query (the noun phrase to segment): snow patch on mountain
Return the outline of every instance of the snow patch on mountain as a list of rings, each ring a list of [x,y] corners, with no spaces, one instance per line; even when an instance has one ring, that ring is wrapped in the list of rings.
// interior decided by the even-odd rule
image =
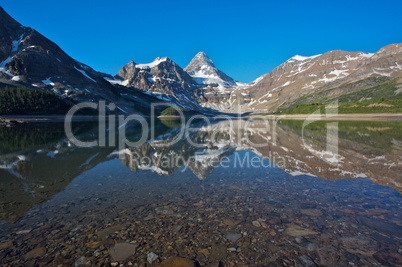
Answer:
[[[153,68],[154,67],[167,60],[167,57],[162,57],[164,58],[157,57],[153,62],[146,64],[137,64],[136,63],[135,68],[144,69],[144,70]]]
[[[18,48],[22,41],[24,36],[24,34],[21,35],[19,40],[16,40],[12,42],[12,51],[10,52],[17,52],[18,50]]]
[[[82,75],[96,83],[96,81],[90,77],[90,76],[86,74],[86,72],[82,70],[77,68],[77,67],[74,66],[74,68],[82,74]]]
[[[336,75],[338,78],[340,75],[347,76],[348,74],[347,72],[349,71],[346,69],[343,70],[334,70],[329,73],[329,75]]]
[[[309,57],[298,55],[296,55],[289,59],[288,61],[302,61],[311,60],[320,56],[322,55],[320,54],[316,55],[310,56]]]

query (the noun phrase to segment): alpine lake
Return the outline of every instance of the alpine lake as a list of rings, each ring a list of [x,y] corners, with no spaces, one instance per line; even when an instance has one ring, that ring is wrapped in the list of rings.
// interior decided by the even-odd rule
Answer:
[[[138,124],[116,126],[116,133],[124,126],[128,142],[121,144],[122,137],[109,138],[110,129],[106,129],[106,144],[99,146],[99,122],[74,122],[72,129],[75,137],[87,145],[76,145],[65,135],[64,123],[30,123],[0,128],[0,261],[2,266],[402,266],[402,121],[317,121],[309,123],[287,120],[197,120],[186,126],[176,120],[164,119],[156,122],[145,135]]]

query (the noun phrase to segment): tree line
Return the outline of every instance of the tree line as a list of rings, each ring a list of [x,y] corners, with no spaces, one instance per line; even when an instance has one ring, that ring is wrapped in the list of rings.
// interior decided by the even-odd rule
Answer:
[[[51,92],[46,92],[28,88],[20,87],[10,87],[8,86],[0,90],[0,115],[39,115],[60,114],[64,114],[72,107],[72,103],[67,101]]]

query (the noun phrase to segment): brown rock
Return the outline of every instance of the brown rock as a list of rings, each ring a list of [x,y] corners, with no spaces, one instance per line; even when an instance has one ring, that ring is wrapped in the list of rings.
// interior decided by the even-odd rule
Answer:
[[[93,249],[97,249],[102,243],[101,241],[91,241],[93,242],[89,242],[85,244],[85,246]]]
[[[202,249],[197,252],[204,254],[205,255],[209,255],[210,253],[208,249]]]
[[[2,250],[13,246],[13,244],[11,240],[0,244],[0,250]]]
[[[188,259],[181,258],[177,257],[172,257],[164,261],[159,265],[157,266],[164,267],[194,267],[196,266],[194,262]]]
[[[214,260],[220,261],[225,259],[227,254],[227,248],[225,245],[221,244],[213,244],[211,248],[211,259]]]
[[[294,237],[301,236],[313,235],[318,234],[318,233],[309,229],[306,229],[296,225],[291,225],[285,230],[285,234],[289,235]]]
[[[256,227],[261,227],[261,223],[258,221],[254,221],[253,220],[252,225]]]
[[[225,218],[224,217],[223,222],[224,224],[230,226],[235,226],[241,222],[239,221],[235,221],[231,219]]]
[[[351,209],[343,209],[339,211],[341,211],[341,212],[349,214],[355,214],[355,211]]]
[[[333,246],[327,246],[325,247],[320,248],[317,250],[320,260],[320,265],[324,266],[333,265],[331,266],[336,266],[340,258],[339,253],[339,251]]]
[[[129,225],[129,223],[124,223],[124,224],[113,226],[100,231],[95,234],[101,239],[106,239],[109,235],[121,230]]]
[[[317,209],[303,209],[302,208],[301,213],[309,216],[317,217],[322,216],[322,214],[321,210]]]
[[[46,253],[46,249],[43,247],[39,247],[41,248],[36,248],[32,250],[26,254],[24,255],[24,259],[25,261],[42,256]]]
[[[379,244],[373,239],[369,237],[365,236],[354,236],[352,237],[345,237],[341,239],[343,245],[346,250],[352,253],[356,254],[360,254],[370,256],[376,252],[379,248]]]

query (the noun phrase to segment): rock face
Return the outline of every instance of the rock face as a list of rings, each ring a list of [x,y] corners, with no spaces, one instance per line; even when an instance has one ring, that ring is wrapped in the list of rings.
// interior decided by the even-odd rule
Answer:
[[[360,89],[368,85],[374,85],[373,78],[382,77],[381,81],[388,80],[402,76],[402,44],[392,44],[381,49],[375,54],[359,52],[349,52],[338,50],[328,52],[324,54],[307,57],[297,55],[291,58],[267,74],[263,75],[249,84],[238,83],[237,86],[229,88],[220,95],[206,95],[208,100],[204,106],[217,109],[226,112],[273,112],[288,106],[305,95],[317,92],[326,91],[325,95],[341,95],[348,92]],[[359,81],[365,81],[357,85],[352,84]],[[219,97],[219,101],[213,100]],[[366,81],[370,77],[372,80]]]
[[[324,54],[306,57],[296,55],[285,62],[276,68],[271,72],[261,77],[254,85],[243,88],[243,94],[249,96],[251,100],[247,100],[250,110],[257,110],[274,111],[282,106],[307,94],[321,90],[330,90],[351,83],[371,77],[386,77],[390,79],[394,77],[398,77],[402,76],[402,44],[393,44],[380,49],[377,53],[373,54],[360,52],[349,52],[338,50],[334,51],[330,51]],[[360,88],[351,88],[345,87],[344,92],[336,92],[339,94],[351,90],[355,90]]]
[[[150,94],[160,99],[188,109],[197,110],[201,108],[198,104],[198,93],[199,91],[195,85],[193,79],[177,64],[167,57],[159,58],[159,57],[149,64],[137,64],[133,61],[131,61],[120,69],[116,77],[120,84],[127,87],[136,88],[148,94]]]
[[[231,78],[221,71],[216,68],[212,60],[207,56],[205,52],[199,52],[191,61],[188,66],[184,69],[196,82],[198,84],[208,86],[217,87],[221,87],[236,86],[236,82]]]
[[[157,58],[152,62],[147,64],[137,64],[133,60],[121,68],[112,83],[116,83],[129,88],[136,88],[159,99],[169,102],[181,107],[206,113],[221,110],[213,105],[207,105],[208,102],[215,103],[219,103],[222,95],[230,91],[238,85],[234,80],[221,71],[216,68],[212,60],[203,52],[199,52],[184,70],[177,64],[167,57]]]

